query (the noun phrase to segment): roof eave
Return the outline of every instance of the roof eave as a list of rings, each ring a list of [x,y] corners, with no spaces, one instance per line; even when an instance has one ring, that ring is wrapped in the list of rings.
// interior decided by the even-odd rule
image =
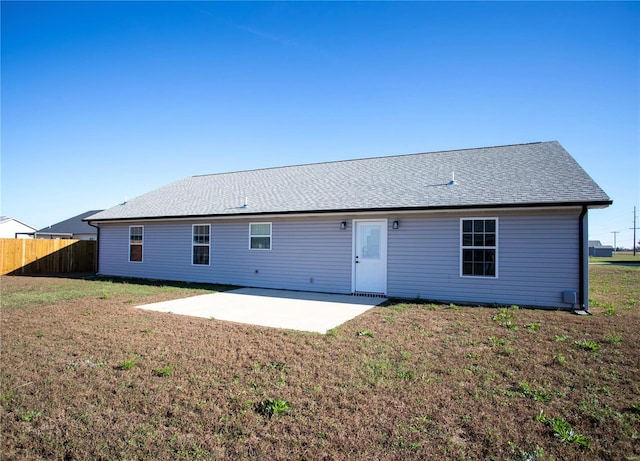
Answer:
[[[251,212],[228,214],[200,214],[124,217],[100,219],[86,219],[81,220],[89,223],[114,222],[120,222],[174,220],[211,218],[224,219],[234,219],[258,216],[288,215],[292,216],[301,215],[344,214],[370,213],[375,212],[383,213],[396,212],[447,211],[489,209],[508,209],[555,208],[580,207],[586,206],[591,209],[604,208],[612,204],[613,200],[585,201],[570,202],[536,202],[516,204],[505,203],[501,204],[484,204],[445,206],[389,207],[349,209],[306,210],[286,211]]]

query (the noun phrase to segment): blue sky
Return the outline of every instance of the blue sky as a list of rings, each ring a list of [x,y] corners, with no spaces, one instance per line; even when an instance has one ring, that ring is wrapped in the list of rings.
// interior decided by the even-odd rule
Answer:
[[[632,247],[633,206],[640,206],[640,5],[635,3],[518,3],[500,2],[388,3],[38,2],[1,2],[1,169],[1,212],[39,228],[91,209],[107,208],[185,176],[342,159],[553,140],[559,141],[614,200],[612,208],[590,212],[590,238],[612,244],[616,230],[618,245]]]

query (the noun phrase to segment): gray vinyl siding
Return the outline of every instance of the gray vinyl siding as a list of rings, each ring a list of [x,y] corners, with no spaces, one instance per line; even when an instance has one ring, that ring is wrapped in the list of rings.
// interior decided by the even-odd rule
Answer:
[[[519,214],[478,214],[402,218],[399,230],[389,230],[388,257],[388,292],[390,296],[459,302],[510,304],[531,306],[569,308],[562,301],[562,292],[566,290],[579,290],[579,276],[578,213],[530,213]],[[498,272],[496,277],[460,277],[460,217],[498,217]]]
[[[100,274],[108,275],[229,284],[245,286],[342,293],[351,293],[351,230],[339,230],[339,219],[274,220],[255,219],[238,221],[198,221],[197,224],[211,224],[210,266],[195,266],[191,264],[192,221],[139,223],[144,225],[143,263],[128,262],[128,226],[135,224],[102,224],[100,238]],[[249,250],[249,222],[272,222],[272,235],[271,250]]]
[[[568,290],[579,291],[579,210],[485,213],[443,213],[424,215],[367,215],[366,218],[388,218],[387,294],[394,297],[413,298],[459,303],[506,304],[511,305],[571,308],[562,302],[562,292]],[[328,218],[290,218],[194,221],[136,222],[117,224],[101,224],[99,273],[107,275],[229,284],[243,286],[340,293],[352,293],[352,254],[353,220],[357,215]],[[460,277],[460,217],[498,217],[498,278]],[[211,225],[210,266],[192,266],[192,227],[194,223]],[[272,222],[271,250],[249,250],[249,226],[249,222]],[[128,262],[129,225],[144,225],[143,263]],[[394,219],[400,220],[399,230],[390,228]],[[342,220],[349,222],[346,230],[339,229]]]
[[[219,282],[245,286],[345,293],[351,293],[351,237],[349,232],[338,228],[340,220],[274,221],[262,219],[251,222],[272,222],[272,235],[271,250],[249,250],[249,222],[242,223],[214,224],[213,250],[212,261],[220,263],[215,276]]]

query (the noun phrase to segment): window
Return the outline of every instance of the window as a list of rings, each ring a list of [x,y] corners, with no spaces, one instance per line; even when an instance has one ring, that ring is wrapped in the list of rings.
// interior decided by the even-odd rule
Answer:
[[[143,226],[130,226],[129,229],[130,236],[129,247],[129,262],[143,262]]]
[[[210,251],[210,225],[192,225],[192,265],[209,265]]]
[[[461,219],[461,247],[462,258],[461,276],[467,276],[492,277],[497,277],[497,231],[498,221],[496,217],[489,219]]]
[[[271,230],[272,226],[271,223],[250,223],[250,249],[262,249],[271,250]]]

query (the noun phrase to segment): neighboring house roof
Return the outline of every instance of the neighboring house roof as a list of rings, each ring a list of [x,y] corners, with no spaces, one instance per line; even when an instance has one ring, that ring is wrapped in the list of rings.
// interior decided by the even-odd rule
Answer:
[[[97,229],[91,226],[86,222],[82,220],[85,218],[94,215],[103,210],[92,210],[83,213],[50,226],[41,229],[37,231],[37,234],[56,235],[66,235],[89,234],[97,234]]]
[[[91,221],[196,216],[228,216],[281,213],[329,212],[344,212],[370,210],[441,209],[482,207],[585,205],[593,207],[610,205],[612,201],[557,141],[351,160],[187,177],[90,217]],[[456,184],[448,186],[454,174]]]
[[[0,216],[0,225],[3,224],[11,222],[17,223],[23,226],[27,227],[31,229],[36,230],[35,228],[16,219],[9,216]]]
[[[609,245],[602,245],[601,241],[597,240],[589,240],[588,243],[588,247],[599,248],[613,249],[613,246]]]
[[[0,236],[4,238],[15,238],[18,234],[23,235],[31,235],[37,229],[16,219],[9,216],[0,216]]]

